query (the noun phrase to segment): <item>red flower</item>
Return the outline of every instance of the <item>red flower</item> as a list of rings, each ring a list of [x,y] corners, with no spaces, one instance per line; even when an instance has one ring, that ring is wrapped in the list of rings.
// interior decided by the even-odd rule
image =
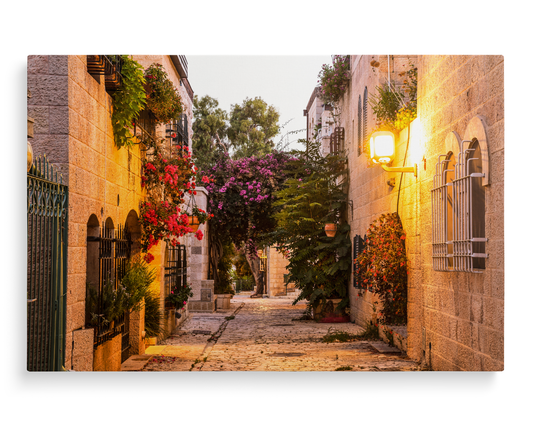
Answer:
[[[196,238],[200,241],[202,240],[204,235],[203,234],[201,230],[197,230],[195,234]]]

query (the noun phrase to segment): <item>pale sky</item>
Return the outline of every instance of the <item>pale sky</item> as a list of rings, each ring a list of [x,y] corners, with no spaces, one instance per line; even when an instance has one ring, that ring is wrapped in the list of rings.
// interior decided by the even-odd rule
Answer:
[[[306,128],[306,121],[303,112],[317,83],[319,71],[324,63],[331,64],[331,55],[313,56],[296,56],[292,55],[276,56],[201,56],[187,55],[189,77],[189,81],[196,95],[201,96],[208,95],[218,100],[220,107],[229,113],[233,104],[241,104],[246,97],[253,98],[260,97],[269,105],[275,106],[280,114],[280,126],[292,119],[282,130],[280,135],[273,140],[277,143],[285,132]],[[295,142],[300,138],[305,138],[305,131],[289,135],[288,139],[291,143],[291,148],[302,147]]]

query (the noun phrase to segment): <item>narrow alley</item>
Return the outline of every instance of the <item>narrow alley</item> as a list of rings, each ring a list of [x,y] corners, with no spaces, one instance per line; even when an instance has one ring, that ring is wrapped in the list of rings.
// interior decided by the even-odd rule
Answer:
[[[231,302],[231,308],[211,314],[195,313],[167,339],[159,345],[148,347],[145,354],[133,356],[122,365],[122,371],[416,371],[420,369],[419,364],[409,359],[398,350],[380,341],[358,340],[326,342],[325,337],[354,335],[364,332],[363,328],[351,323],[322,323],[301,319],[305,313],[305,303],[292,304],[292,299],[253,299],[246,295],[236,295]]]

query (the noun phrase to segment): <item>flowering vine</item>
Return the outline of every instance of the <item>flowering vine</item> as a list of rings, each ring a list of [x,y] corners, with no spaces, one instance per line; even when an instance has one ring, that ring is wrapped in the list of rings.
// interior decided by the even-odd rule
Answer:
[[[324,64],[321,69],[318,82],[320,83],[319,96],[325,104],[333,106],[335,104],[340,100],[348,88],[350,80],[348,56],[336,55],[333,58],[333,65]]]
[[[353,261],[359,269],[362,279],[362,287],[377,294],[382,303],[382,308],[378,320],[380,324],[405,324],[407,320],[407,287],[408,263],[405,246],[406,235],[402,227],[401,220],[397,213],[388,213],[382,215],[371,224],[368,231],[363,252]]]
[[[140,204],[140,221],[142,226],[141,243],[141,250],[145,255],[144,260],[149,263],[155,258],[149,253],[150,249],[157,245],[162,239],[174,246],[179,244],[179,238],[195,231],[190,227],[188,214],[180,207],[187,193],[191,196],[196,195],[196,171],[189,148],[185,146],[175,145],[168,149],[164,140],[158,142],[150,140],[147,144],[147,156],[142,160],[141,177],[141,186],[147,189],[147,199]],[[197,231],[195,235],[200,241],[203,237],[202,231]]]

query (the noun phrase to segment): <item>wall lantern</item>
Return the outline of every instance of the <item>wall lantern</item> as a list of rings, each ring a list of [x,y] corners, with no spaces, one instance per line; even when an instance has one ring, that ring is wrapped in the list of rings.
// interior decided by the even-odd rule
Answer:
[[[417,177],[417,167],[416,162],[413,167],[390,167],[386,165],[392,162],[395,156],[395,137],[393,133],[389,131],[377,131],[372,134],[370,138],[370,156],[373,162],[381,165],[384,170],[388,172],[401,172],[414,173],[414,176]]]
[[[327,236],[330,237],[334,237],[336,234],[337,227],[335,223],[326,223],[325,226],[325,231]]]

